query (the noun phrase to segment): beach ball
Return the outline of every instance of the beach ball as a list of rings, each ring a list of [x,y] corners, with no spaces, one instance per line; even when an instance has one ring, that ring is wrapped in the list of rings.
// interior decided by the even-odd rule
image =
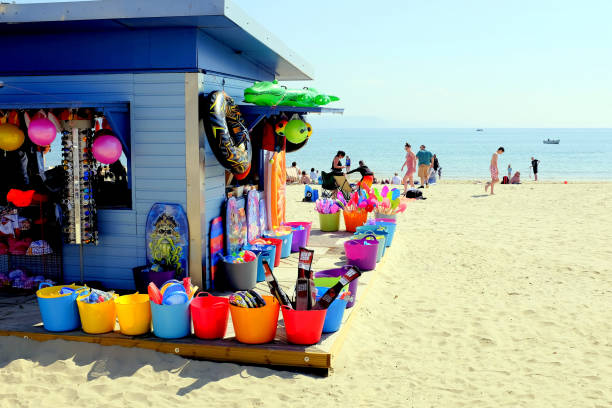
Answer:
[[[54,124],[48,118],[40,117],[32,120],[28,128],[28,135],[31,141],[35,144],[41,146],[47,146],[51,144],[54,140],[57,134],[57,130]]]
[[[281,120],[275,124],[275,131],[277,135],[281,136],[285,136],[285,131],[287,123],[288,124],[287,120],[283,120],[285,119]]]
[[[97,161],[105,164],[109,164],[113,163],[117,161],[121,155],[122,151],[122,147],[120,142],[118,138],[108,134],[107,134],[96,137],[92,146],[92,150],[93,154]]]
[[[6,124],[0,125],[0,149],[7,151],[12,151],[16,150],[20,148],[24,142],[25,138],[24,133],[16,126],[8,123]]]
[[[305,123],[305,122],[299,119],[293,119],[288,122],[285,128],[284,132],[286,137],[288,141],[295,144],[302,143],[308,136],[308,128]]]

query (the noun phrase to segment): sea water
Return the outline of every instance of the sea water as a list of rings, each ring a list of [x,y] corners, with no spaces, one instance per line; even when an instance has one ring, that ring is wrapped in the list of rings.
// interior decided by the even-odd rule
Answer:
[[[378,178],[391,178],[396,171],[401,178],[405,172],[400,171],[405,158],[404,143],[411,143],[413,152],[418,152],[420,144],[425,144],[427,149],[437,155],[442,171],[442,179],[486,179],[490,177],[489,166],[492,154],[502,145],[506,152],[500,156],[498,164],[500,177],[507,174],[507,166],[511,165],[513,173],[519,171],[523,180],[530,180],[531,156],[539,160],[538,179],[552,181],[577,180],[612,180],[612,129],[485,129],[478,131],[470,129],[315,129],[310,139],[303,148],[287,155],[287,165],[295,161],[302,170],[309,172],[312,167],[320,171],[329,171],[334,156],[339,149],[345,151],[351,159],[351,168],[358,167],[358,160],[364,160]],[[543,144],[543,139],[560,139],[560,145]]]

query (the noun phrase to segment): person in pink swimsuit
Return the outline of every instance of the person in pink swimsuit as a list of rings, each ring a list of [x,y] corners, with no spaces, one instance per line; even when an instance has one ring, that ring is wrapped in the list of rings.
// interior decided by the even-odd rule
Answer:
[[[415,187],[414,186],[413,176],[416,170],[416,158],[415,154],[411,150],[411,145],[408,143],[405,144],[406,157],[405,161],[400,171],[402,171],[405,166],[407,169],[402,182],[404,189],[403,194],[407,193],[407,186],[409,182],[411,187]]]
[[[490,186],[491,190],[490,194],[493,195],[494,185],[495,183],[499,182],[499,177],[498,164],[497,166],[498,160],[498,156],[502,154],[506,150],[502,147],[499,147],[496,152],[492,156],[490,164],[491,182],[487,182],[485,186],[485,190],[486,192]]]

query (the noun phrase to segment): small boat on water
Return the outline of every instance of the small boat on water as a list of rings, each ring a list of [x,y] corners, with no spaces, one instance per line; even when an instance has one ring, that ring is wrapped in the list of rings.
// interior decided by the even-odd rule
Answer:
[[[481,132],[484,130],[481,128],[476,129],[477,132]]]
[[[558,144],[560,143],[560,139],[546,139],[542,141],[544,142],[542,143],[547,144]]]

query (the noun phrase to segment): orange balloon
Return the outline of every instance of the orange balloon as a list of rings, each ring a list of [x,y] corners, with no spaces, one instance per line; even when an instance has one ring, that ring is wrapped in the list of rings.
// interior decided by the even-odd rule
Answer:
[[[20,148],[24,142],[25,138],[24,134],[17,126],[7,123],[0,126],[0,149],[7,151],[12,151],[16,150]]]

